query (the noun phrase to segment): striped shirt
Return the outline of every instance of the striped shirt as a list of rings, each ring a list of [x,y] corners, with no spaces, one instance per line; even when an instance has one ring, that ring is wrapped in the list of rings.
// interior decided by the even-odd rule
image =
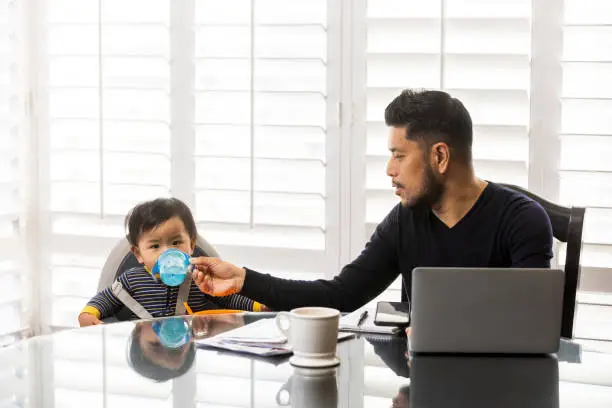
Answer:
[[[147,271],[143,265],[128,270],[122,274],[118,278],[124,289],[154,317],[174,316],[179,289],[179,286],[173,287],[166,285]],[[193,280],[190,286],[189,295],[187,303],[193,312],[218,309],[230,309],[254,311],[259,311],[261,305],[246,297],[236,294],[224,297],[213,297],[201,292]],[[107,287],[94,296],[87,304],[82,312],[94,314],[100,319],[116,315],[124,305],[112,292],[111,288]],[[138,317],[133,313],[132,314],[133,319]]]

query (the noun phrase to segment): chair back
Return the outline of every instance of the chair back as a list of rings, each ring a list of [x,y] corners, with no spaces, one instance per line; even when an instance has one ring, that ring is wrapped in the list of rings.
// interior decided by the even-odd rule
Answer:
[[[544,208],[550,219],[554,237],[558,240],[567,244],[565,264],[565,281],[563,301],[562,322],[561,337],[568,338],[573,338],[573,332],[576,304],[576,296],[580,278],[580,258],[582,247],[582,237],[585,212],[585,208],[581,207],[566,207],[555,204],[523,188],[514,185],[506,184],[500,184],[506,188],[518,192],[528,197],[537,202]]]

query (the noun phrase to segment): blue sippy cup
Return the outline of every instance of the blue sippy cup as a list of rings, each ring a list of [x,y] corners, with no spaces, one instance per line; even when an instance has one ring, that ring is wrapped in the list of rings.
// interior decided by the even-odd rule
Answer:
[[[179,286],[186,279],[190,264],[190,259],[189,255],[177,249],[172,248],[163,252],[159,257],[153,268],[153,274],[159,274],[161,281],[168,286]]]
[[[189,342],[191,338],[190,328],[188,324],[183,318],[173,317],[159,321],[155,321],[152,323],[152,327],[155,333],[159,338],[162,345],[167,348],[176,349],[181,347]]]

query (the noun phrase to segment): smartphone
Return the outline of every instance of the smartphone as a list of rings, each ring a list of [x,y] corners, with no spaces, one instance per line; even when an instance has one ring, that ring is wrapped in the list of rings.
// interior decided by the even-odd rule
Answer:
[[[374,324],[380,326],[388,326],[407,327],[410,323],[410,304],[401,302],[379,302],[378,301],[374,320]]]

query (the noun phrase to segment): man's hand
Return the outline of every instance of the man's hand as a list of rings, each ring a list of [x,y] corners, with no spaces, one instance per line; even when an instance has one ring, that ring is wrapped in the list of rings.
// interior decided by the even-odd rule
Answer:
[[[78,322],[79,320],[80,327],[84,327],[88,326],[95,325],[103,324],[104,323],[95,316],[95,315],[88,313],[81,313],[78,317]]]
[[[193,334],[195,339],[201,339],[209,337],[211,322],[211,316],[203,316],[193,315],[191,322],[191,326]]]
[[[244,283],[246,273],[245,269],[236,266],[228,262],[219,260],[221,259],[206,257],[191,258],[191,263],[194,267],[193,276],[194,281],[201,291],[212,296],[226,296],[240,292]]]

